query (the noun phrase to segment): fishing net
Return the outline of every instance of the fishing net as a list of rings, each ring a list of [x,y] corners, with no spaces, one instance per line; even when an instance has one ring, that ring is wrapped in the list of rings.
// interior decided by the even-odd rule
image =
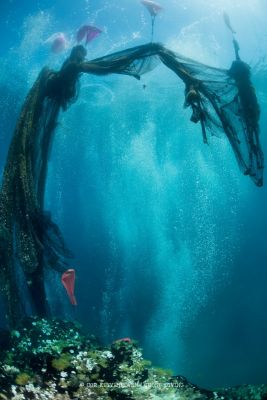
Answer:
[[[43,209],[46,176],[49,153],[60,108],[60,103],[46,96],[46,85],[51,72],[45,68],[40,74],[28,95],[21,112],[9,150],[5,168],[0,196],[0,276],[3,284],[2,288],[8,299],[8,314],[11,325],[15,325],[23,315],[21,301],[19,297],[18,270],[18,264],[22,270],[29,285],[29,290],[33,295],[37,314],[45,315],[45,297],[43,277],[43,267],[46,265],[63,272],[66,268],[65,259],[70,256],[59,229],[48,214]]]
[[[208,142],[209,135],[216,135],[220,131],[225,134],[233,150],[241,171],[250,176],[258,186],[262,186],[263,156],[259,140],[259,108],[254,90],[250,82],[249,68],[240,61],[240,66],[234,63],[230,71],[210,67],[178,55],[159,44],[150,43],[85,62],[78,58],[85,52],[82,46],[77,46],[59,72],[43,69],[29,93],[22,109],[10,147],[4,173],[0,198],[0,271],[8,301],[8,311],[10,323],[14,325],[22,313],[19,299],[16,269],[18,262],[25,275],[38,314],[45,314],[45,294],[43,278],[43,267],[50,267],[62,273],[67,267],[67,261],[71,256],[65,245],[60,230],[44,210],[44,199],[48,160],[60,109],[64,110],[78,98],[78,82],[81,73],[103,75],[115,73],[129,75],[139,79],[141,75],[152,70],[161,62],[174,72],[185,83],[185,106],[192,108],[191,122],[200,123],[204,142]],[[75,62],[75,51],[79,56]]]
[[[204,142],[208,142],[208,135],[216,135],[220,132],[226,136],[231,146],[240,168],[243,173],[250,176],[257,186],[263,186],[263,167],[264,161],[259,139],[259,108],[254,89],[250,81],[249,67],[241,61],[235,61],[230,70],[215,68],[205,65],[182,56],[167,49],[163,45],[151,43],[122,51],[85,63],[82,68],[83,71],[97,74],[118,73],[131,75],[137,78],[154,68],[160,61],[175,73],[185,84],[185,91],[186,97],[185,106],[190,106],[193,112],[191,120],[201,124]]]

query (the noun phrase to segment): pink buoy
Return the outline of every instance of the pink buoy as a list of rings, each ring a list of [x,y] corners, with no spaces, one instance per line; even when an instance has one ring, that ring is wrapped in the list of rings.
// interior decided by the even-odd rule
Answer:
[[[66,290],[71,303],[71,304],[76,306],[77,304],[77,302],[74,294],[75,282],[75,270],[73,269],[69,269],[63,273],[61,277],[61,281]]]
[[[102,32],[99,28],[89,25],[82,25],[77,32],[76,37],[78,43],[85,39],[85,43],[86,45],[95,38]]]

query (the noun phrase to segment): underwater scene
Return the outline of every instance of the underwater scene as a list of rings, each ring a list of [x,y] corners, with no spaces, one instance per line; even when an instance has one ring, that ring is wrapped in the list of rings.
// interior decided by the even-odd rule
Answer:
[[[0,400],[72,400],[95,399],[106,400],[267,399],[267,188],[264,160],[267,149],[267,0],[37,0],[0,0],[0,177]]]

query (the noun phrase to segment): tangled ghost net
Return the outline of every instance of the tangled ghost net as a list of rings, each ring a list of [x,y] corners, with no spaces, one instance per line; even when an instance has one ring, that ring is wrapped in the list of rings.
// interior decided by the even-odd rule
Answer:
[[[260,112],[256,96],[250,81],[249,67],[238,59],[234,61],[230,70],[213,68],[181,56],[156,43],[150,43],[105,56],[91,61],[85,61],[86,51],[81,45],[74,47],[69,57],[57,73],[46,68],[42,70],[27,97],[18,120],[5,167],[0,198],[0,272],[6,297],[10,324],[15,325],[24,313],[19,293],[19,281],[18,270],[23,272],[26,284],[36,313],[40,315],[47,315],[43,274],[45,266],[61,272],[66,270],[67,260],[71,255],[66,248],[58,227],[44,211],[44,198],[48,159],[60,110],[64,110],[78,98],[77,84],[82,73],[103,75],[115,73],[129,75],[139,79],[141,75],[151,70],[161,62],[174,72],[185,84],[185,105],[192,108],[192,121],[201,125],[204,142],[208,142],[209,136],[214,134],[219,130],[225,134],[233,150],[241,171],[252,178],[256,185],[261,186],[263,173],[263,155],[259,140],[259,116]]]

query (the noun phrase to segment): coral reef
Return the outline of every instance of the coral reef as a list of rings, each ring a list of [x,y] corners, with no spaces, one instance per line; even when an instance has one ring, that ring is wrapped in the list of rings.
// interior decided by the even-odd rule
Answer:
[[[149,399],[153,400],[218,399],[244,400],[249,399],[262,400],[267,398],[267,385],[257,386],[247,386],[211,391],[199,388],[188,382],[183,376],[173,376],[171,371],[153,367],[150,362],[144,359],[141,351],[136,342],[129,339],[122,339],[115,342],[109,347],[101,347],[93,336],[85,336],[78,325],[67,321],[29,318],[14,331],[1,333],[3,350],[0,355],[0,400],[85,400],[140,400]]]

